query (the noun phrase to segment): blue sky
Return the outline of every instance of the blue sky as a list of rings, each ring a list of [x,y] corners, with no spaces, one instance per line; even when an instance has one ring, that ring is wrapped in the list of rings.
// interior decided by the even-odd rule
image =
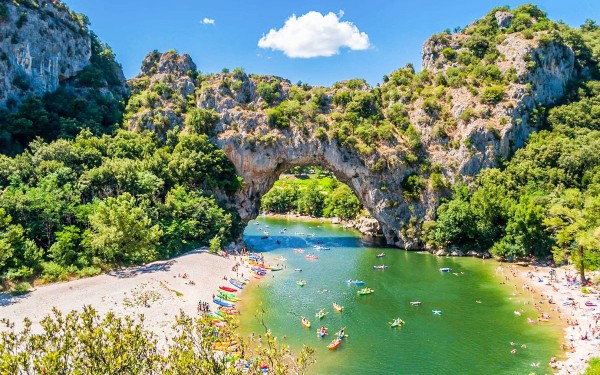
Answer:
[[[383,75],[411,62],[419,69],[421,45],[432,34],[459,26],[463,27],[488,12],[491,8],[502,5],[519,6],[522,1],[464,0],[349,0],[256,0],[252,1],[158,0],[65,0],[72,10],[87,14],[97,35],[113,48],[128,78],[136,76],[144,56],[152,50],[166,51],[172,49],[191,55],[199,70],[205,73],[218,72],[223,68],[243,67],[246,72],[281,76],[294,82],[301,81],[314,85],[329,85],[340,80],[360,77],[372,84],[380,82]],[[579,26],[588,18],[600,21],[600,0],[541,0],[535,3],[553,18],[573,26]],[[336,40],[331,40],[330,33],[318,31],[321,23],[327,23],[338,39],[347,41],[337,54],[327,57],[304,58],[287,56],[323,54],[334,54]],[[290,49],[285,42],[291,38],[298,39],[299,45]],[[261,44],[266,48],[259,48],[259,41],[273,29],[280,31],[265,38]],[[281,31],[285,23],[295,13],[297,20]],[[322,34],[329,36],[315,43],[314,38]]]

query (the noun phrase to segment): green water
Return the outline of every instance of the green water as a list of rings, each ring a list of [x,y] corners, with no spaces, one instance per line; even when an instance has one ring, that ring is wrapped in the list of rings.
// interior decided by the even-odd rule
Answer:
[[[547,362],[559,349],[561,331],[558,327],[531,325],[526,322],[526,317],[537,317],[533,309],[528,310],[519,318],[512,312],[523,307],[522,301],[511,297],[512,287],[499,284],[500,277],[495,274],[496,263],[474,258],[440,258],[427,254],[371,247],[358,237],[357,232],[318,222],[265,218],[258,218],[258,224],[251,222],[246,230],[244,239],[251,249],[264,253],[267,263],[278,263],[272,258],[284,255],[287,269],[270,273],[262,280],[252,283],[243,293],[241,324],[242,334],[263,333],[254,315],[259,305],[268,312],[265,321],[275,336],[281,337],[296,350],[305,344],[315,348],[317,363],[311,367],[311,374],[535,374],[552,373]],[[319,339],[315,330],[322,325],[327,326],[332,334],[343,325],[348,335],[338,350],[331,352],[326,348],[332,336]],[[365,285],[376,290],[372,295],[357,296],[357,286],[348,286],[347,279],[365,280]],[[401,328],[391,328],[387,323],[400,316],[407,324]],[[323,307],[329,313],[321,323],[315,317],[315,313]],[[299,317],[303,315],[311,320],[312,326],[309,330],[301,326]],[[341,314],[332,310],[332,301],[346,306]],[[315,251],[312,246],[319,241],[332,250]],[[373,270],[372,266],[383,263],[390,266],[386,271]],[[314,262],[304,258],[309,253],[315,253],[320,259]],[[302,288],[296,285],[298,279],[306,279],[307,285]],[[453,273],[440,273],[440,267],[451,267]],[[420,307],[412,307],[409,301],[423,301]],[[264,230],[270,231],[270,239],[261,239]],[[294,248],[307,249],[304,254],[293,252]],[[383,251],[387,256],[377,260],[375,255]],[[311,233],[314,237],[296,235],[296,232]],[[433,315],[431,310],[442,310],[441,315]],[[293,268],[301,268],[303,272],[295,272]],[[509,353],[517,347],[517,354]],[[539,361],[540,367],[532,367]]]

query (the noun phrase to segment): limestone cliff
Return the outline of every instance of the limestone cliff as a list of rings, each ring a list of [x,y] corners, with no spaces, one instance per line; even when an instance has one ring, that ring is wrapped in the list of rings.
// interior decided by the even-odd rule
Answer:
[[[229,202],[245,221],[257,215],[261,198],[284,170],[300,165],[319,165],[327,168],[352,189],[369,212],[379,223],[388,243],[405,248],[421,248],[421,231],[434,216],[441,197],[448,196],[450,184],[462,180],[469,182],[481,169],[495,166],[523,144],[536,126],[544,106],[552,105],[564,95],[568,83],[576,74],[574,53],[543,14],[528,8],[518,18],[519,24],[513,24],[514,12],[505,9],[494,12],[457,34],[441,33],[429,39],[423,47],[423,72],[417,72],[410,66],[391,72],[380,86],[373,88],[360,80],[341,81],[330,87],[297,86],[280,77],[248,75],[240,69],[231,72],[202,76],[195,73],[195,66],[187,55],[153,53],[146,58],[141,74],[130,82],[135,92],[126,115],[131,129],[156,129],[163,137],[170,129],[182,127],[190,113],[202,110],[215,114],[217,119],[207,131],[225,152],[245,182],[243,187]]]
[[[58,0],[17,0],[0,2],[0,107],[5,106],[13,109],[28,95],[40,96],[45,93],[55,91],[61,84],[81,87],[86,85],[72,82],[92,63],[93,53],[93,39],[87,28],[87,19],[83,16],[74,13]],[[105,92],[116,95],[120,101],[127,93],[124,77],[119,67],[115,65],[112,69],[115,79],[102,85]]]

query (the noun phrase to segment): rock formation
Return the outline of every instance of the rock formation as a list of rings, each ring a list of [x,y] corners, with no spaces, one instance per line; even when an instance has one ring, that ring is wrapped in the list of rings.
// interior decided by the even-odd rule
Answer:
[[[29,95],[41,96],[45,93],[54,91],[62,84],[69,85],[86,67],[90,66],[93,50],[93,40],[87,28],[87,17],[74,13],[58,0],[35,1],[30,0],[0,2],[0,107],[6,106],[10,109],[16,108],[23,98]],[[121,101],[127,94],[124,77],[120,67],[114,66],[114,73],[117,77],[116,90],[111,87],[111,95],[116,94]],[[108,87],[104,90],[109,93]]]
[[[129,127],[136,129],[156,129],[160,122],[160,135],[182,124],[190,107],[214,111],[219,118],[211,132],[217,145],[225,152],[244,181],[243,187],[229,202],[246,222],[257,215],[261,198],[272,186],[282,172],[295,166],[318,165],[331,170],[337,178],[351,188],[368,211],[379,223],[388,243],[405,248],[417,248],[423,245],[419,240],[423,225],[434,217],[440,198],[447,195],[450,182],[468,181],[484,168],[493,167],[523,145],[530,133],[536,129],[535,114],[539,107],[553,104],[564,95],[566,86],[576,73],[574,53],[568,45],[548,32],[542,31],[529,36],[519,32],[507,33],[496,46],[485,47],[496,54],[493,64],[482,57],[478,67],[500,83],[495,85],[483,82],[453,84],[451,75],[464,68],[461,58],[477,55],[476,37],[467,31],[455,34],[439,34],[426,41],[423,48],[423,73],[418,74],[408,67],[395,71],[380,87],[373,89],[363,81],[340,82],[329,88],[298,87],[279,77],[248,75],[241,70],[199,77],[192,72],[195,66],[187,55],[153,53],[146,58],[141,75],[131,82],[138,96],[147,97],[159,93],[150,107],[136,106],[129,118]],[[374,123],[373,130],[383,132],[382,127],[393,121],[394,107],[402,108],[404,119],[409,125],[373,142],[360,141],[365,121]],[[500,31],[509,28],[513,19],[511,12],[497,11],[488,16]],[[443,91],[433,95],[426,92],[441,87],[436,81],[443,81]],[[359,126],[344,127],[357,116]],[[426,82],[415,86],[411,81]]]

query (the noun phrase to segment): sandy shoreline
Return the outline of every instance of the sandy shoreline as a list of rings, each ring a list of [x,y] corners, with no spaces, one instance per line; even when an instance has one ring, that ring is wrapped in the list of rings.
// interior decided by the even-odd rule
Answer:
[[[538,316],[535,324],[558,324],[564,331],[562,347],[564,352],[551,366],[560,374],[571,375],[584,373],[589,359],[600,356],[600,307],[590,306],[585,306],[585,302],[590,301],[600,306],[600,296],[597,289],[593,287],[588,287],[591,293],[583,294],[580,286],[568,282],[567,278],[578,280],[578,275],[572,266],[554,268],[555,272],[552,282],[550,272],[552,267],[542,266],[534,266],[524,267],[507,263],[499,265],[496,271],[502,281],[510,287],[514,287],[513,296],[517,298],[523,298],[524,303],[533,305],[538,312]],[[586,277],[592,277],[594,273],[588,273]],[[548,321],[543,320],[544,315]]]
[[[198,301],[209,302],[213,312],[217,307],[212,301],[212,297],[220,285],[230,285],[223,277],[235,277],[237,273],[231,270],[241,259],[232,257],[226,258],[211,254],[204,250],[195,250],[173,259],[155,262],[146,265],[116,270],[97,276],[65,282],[44,285],[23,296],[12,296],[6,293],[0,294],[0,318],[7,318],[14,322],[17,329],[22,328],[23,318],[28,317],[33,323],[33,330],[39,329],[39,321],[55,307],[64,312],[75,310],[81,311],[84,305],[90,305],[102,314],[111,311],[120,316],[144,314],[146,328],[156,333],[159,340],[172,335],[171,327],[175,320],[175,316],[182,310],[190,316],[198,316]],[[246,271],[240,267],[239,273]],[[189,277],[183,278],[184,273]]]

